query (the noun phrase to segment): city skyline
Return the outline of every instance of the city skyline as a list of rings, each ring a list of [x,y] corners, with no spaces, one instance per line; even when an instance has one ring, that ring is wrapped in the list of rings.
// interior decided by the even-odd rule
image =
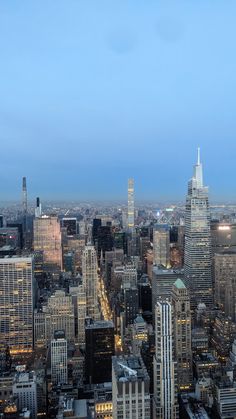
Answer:
[[[102,0],[98,2],[58,2],[56,8],[53,2],[41,1],[40,6],[26,0],[24,4],[2,0],[0,11],[0,48],[2,53],[1,78],[0,115],[1,131],[0,139],[3,158],[0,170],[2,200],[14,199],[18,192],[20,179],[27,176],[29,196],[40,196],[44,199],[119,199],[125,196],[127,178],[131,177],[135,179],[137,199],[183,199],[186,193],[185,186],[191,175],[191,167],[195,158],[195,148],[200,145],[206,176],[206,184],[210,186],[210,199],[233,199],[234,180],[233,171],[236,152],[235,139],[236,129],[234,114],[236,86],[235,58],[233,53],[236,30],[234,23],[236,8],[235,2],[190,1],[187,6],[185,1],[148,2],[135,2],[112,4]]]

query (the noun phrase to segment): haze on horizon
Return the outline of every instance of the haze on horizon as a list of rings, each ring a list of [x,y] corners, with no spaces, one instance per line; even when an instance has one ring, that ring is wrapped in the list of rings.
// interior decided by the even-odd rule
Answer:
[[[20,197],[22,176],[27,176],[29,197],[39,196],[43,199],[101,200],[126,199],[128,177],[135,177],[136,200],[185,200],[187,184],[197,157],[197,145],[201,147],[205,184],[210,186],[210,200],[233,200],[236,183],[234,172],[236,157],[236,60],[235,50],[236,28],[235,22],[236,4],[234,0],[199,0],[125,1],[85,0],[31,1],[1,0],[0,5],[0,137],[1,163],[0,168],[1,200],[16,200]]]

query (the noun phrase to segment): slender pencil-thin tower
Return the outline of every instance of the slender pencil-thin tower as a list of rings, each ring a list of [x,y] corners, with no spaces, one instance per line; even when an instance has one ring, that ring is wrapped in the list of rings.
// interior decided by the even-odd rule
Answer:
[[[27,214],[27,190],[26,181],[26,177],[23,177],[22,182],[22,203],[23,211],[24,215]]]
[[[128,179],[128,229],[131,231],[133,231],[134,227],[134,180],[135,179],[132,178]]]

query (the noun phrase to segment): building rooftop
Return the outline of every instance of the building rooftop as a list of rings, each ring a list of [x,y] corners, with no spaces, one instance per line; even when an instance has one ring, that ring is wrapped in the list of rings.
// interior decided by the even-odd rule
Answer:
[[[169,269],[164,267],[160,265],[158,266],[154,265],[153,268],[153,273],[157,275],[163,275],[161,274],[168,275],[182,275],[184,274],[184,270],[182,269]]]
[[[117,381],[124,382],[144,380],[149,380],[149,376],[142,360],[141,357],[131,355],[127,355],[125,356],[113,357],[112,359],[112,363],[115,373]]]
[[[92,329],[109,328],[114,328],[114,323],[112,321],[100,320],[99,321],[95,321],[90,323],[91,324],[86,324],[86,329]]]
[[[179,278],[175,281],[174,285],[176,288],[181,289],[186,289],[186,287],[182,280]]]

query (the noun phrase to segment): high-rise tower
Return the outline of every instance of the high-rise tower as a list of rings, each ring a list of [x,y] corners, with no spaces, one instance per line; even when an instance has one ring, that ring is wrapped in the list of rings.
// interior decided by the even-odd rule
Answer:
[[[134,228],[134,179],[130,178],[129,180],[128,178],[128,228],[131,232]]]
[[[211,259],[210,219],[210,215],[208,197],[208,187],[203,186],[203,179],[202,164],[200,161],[200,150],[198,147],[198,156],[197,163],[194,167],[194,173],[188,184],[188,192],[186,200],[185,223],[185,237],[184,260],[184,274],[186,286],[189,288],[190,296],[191,308],[195,309],[200,302],[204,302],[208,308],[212,305],[212,282]]]
[[[93,245],[89,244],[85,247],[82,258],[82,268],[83,282],[86,292],[86,305],[87,315],[93,319],[98,321],[98,272],[97,274],[98,268],[96,251]]]
[[[24,216],[27,212],[27,190],[26,181],[26,177],[23,177],[22,182],[22,204]]]
[[[42,211],[40,199],[38,196],[36,199],[35,217],[37,217],[35,218],[41,217],[42,213]]]
[[[61,234],[60,223],[57,216],[48,216],[44,215],[34,219],[34,251],[43,251],[43,262],[45,271],[52,272],[60,271],[62,268],[62,251]]]
[[[33,347],[33,298],[34,294],[33,285],[33,257],[5,257],[0,259],[0,342],[2,342],[9,346],[11,353],[15,354],[31,352]]]
[[[178,419],[179,415],[178,411],[177,394],[177,373],[176,362],[174,362],[174,350],[173,327],[173,309],[171,303],[167,301],[159,300],[155,307],[155,354],[153,362],[154,382],[153,419]]]
[[[174,316],[173,324],[174,346],[174,351],[175,359],[177,363],[177,368],[178,386],[180,391],[185,391],[190,389],[192,384],[192,361],[191,338],[191,321],[190,300],[187,288],[185,286],[182,280],[178,278],[175,282],[172,288],[171,298],[173,310],[173,318]]]

